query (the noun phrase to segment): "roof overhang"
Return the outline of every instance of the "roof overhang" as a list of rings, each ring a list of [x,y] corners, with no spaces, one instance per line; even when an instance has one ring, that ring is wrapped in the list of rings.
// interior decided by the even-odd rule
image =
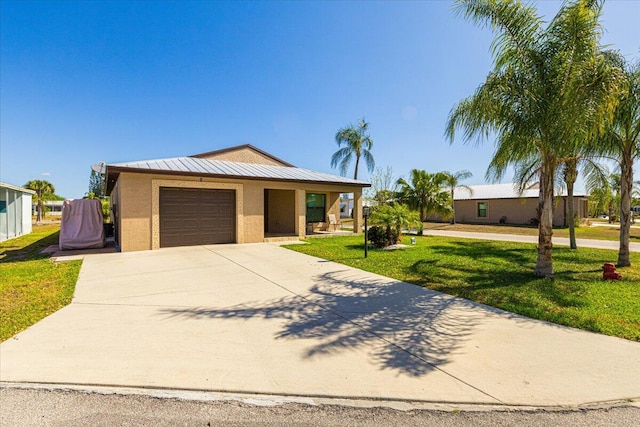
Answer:
[[[292,179],[275,177],[262,177],[239,175],[217,174],[197,172],[172,171],[164,170],[157,170],[145,168],[136,168],[113,165],[106,165],[106,194],[110,195],[119,177],[120,173],[124,172],[129,173],[146,174],[163,175],[175,177],[183,176],[188,177],[198,177],[214,179],[236,180],[288,182],[323,185],[333,185],[337,186],[362,188],[371,187],[371,183],[361,182],[351,182],[324,180],[320,181],[316,180]]]
[[[0,188],[6,188],[12,190],[21,192],[33,195],[37,194],[36,193],[35,191],[27,189],[26,188],[17,186],[3,182],[0,182]]]

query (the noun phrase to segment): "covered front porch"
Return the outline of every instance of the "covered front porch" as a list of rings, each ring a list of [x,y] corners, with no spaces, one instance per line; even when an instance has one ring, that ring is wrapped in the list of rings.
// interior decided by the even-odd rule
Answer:
[[[361,232],[362,226],[362,189],[346,189],[338,188],[329,190],[318,188],[313,188],[302,190],[293,190],[274,188],[264,188],[264,242],[270,242],[305,238],[309,236],[332,235],[348,235]],[[353,201],[353,218],[341,218],[341,194],[349,193]]]

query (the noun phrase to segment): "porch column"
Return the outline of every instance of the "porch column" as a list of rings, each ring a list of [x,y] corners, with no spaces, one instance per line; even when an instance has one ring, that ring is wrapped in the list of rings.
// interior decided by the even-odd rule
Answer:
[[[295,233],[298,237],[302,239],[306,237],[306,190],[295,190]]]
[[[362,233],[362,227],[363,223],[362,212],[363,201],[362,196],[362,188],[358,187],[353,190],[354,203],[353,210],[353,221],[354,233],[358,234]]]

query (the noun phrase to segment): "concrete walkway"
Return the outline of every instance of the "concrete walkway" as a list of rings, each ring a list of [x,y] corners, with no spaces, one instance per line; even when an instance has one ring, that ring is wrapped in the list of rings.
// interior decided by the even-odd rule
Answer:
[[[609,337],[536,321],[341,265],[289,251],[271,244],[245,244],[166,249],[154,251],[92,255],[84,259],[73,303],[0,345],[0,380],[4,383],[69,384],[305,396],[482,404],[543,406],[576,405],[640,397],[640,343]]]
[[[463,238],[487,240],[505,241],[514,242],[531,243],[538,244],[538,237],[534,236],[507,234],[472,232],[466,232],[446,230],[429,230],[425,229],[423,235]],[[591,239],[576,239],[576,243],[579,249],[581,247],[591,248],[617,250],[619,249],[619,241],[614,241]],[[554,236],[552,241],[554,245],[565,246],[569,246],[569,238]],[[635,242],[631,242],[629,248],[631,252],[640,252],[640,243]]]

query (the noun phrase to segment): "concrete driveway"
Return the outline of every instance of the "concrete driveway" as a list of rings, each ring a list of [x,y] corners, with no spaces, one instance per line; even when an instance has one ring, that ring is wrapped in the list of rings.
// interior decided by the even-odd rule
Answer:
[[[247,244],[192,247],[130,253],[94,255],[85,257],[72,304],[0,345],[0,380],[5,383],[71,384],[305,396],[542,406],[575,405],[640,397],[640,344],[528,319],[327,261],[292,252],[271,244]]]

